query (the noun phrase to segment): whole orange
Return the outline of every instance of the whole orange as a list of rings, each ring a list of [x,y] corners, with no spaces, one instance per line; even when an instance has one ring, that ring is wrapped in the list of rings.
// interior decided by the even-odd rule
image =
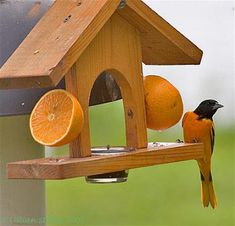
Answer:
[[[168,128],[174,125],[179,121],[182,116],[183,112],[183,104],[181,96],[178,90],[167,80],[159,76],[153,75],[149,75],[144,78],[144,85],[145,103],[146,111],[147,127],[151,129],[158,130],[163,130]]]

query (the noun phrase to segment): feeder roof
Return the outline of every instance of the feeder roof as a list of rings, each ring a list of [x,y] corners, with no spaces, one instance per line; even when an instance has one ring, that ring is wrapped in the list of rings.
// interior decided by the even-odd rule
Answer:
[[[119,14],[140,31],[143,62],[149,65],[167,65],[190,64],[199,64],[202,56],[202,51],[161,17],[140,0],[95,0],[56,0],[52,6],[37,24],[0,70],[0,89],[17,88],[25,88],[55,86],[64,76],[69,69],[75,62],[91,42],[104,25],[115,12]]]

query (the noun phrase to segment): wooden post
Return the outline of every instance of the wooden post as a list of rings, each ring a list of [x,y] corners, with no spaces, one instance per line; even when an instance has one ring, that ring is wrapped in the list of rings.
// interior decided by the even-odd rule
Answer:
[[[45,226],[45,187],[44,181],[28,180],[11,180],[7,179],[6,167],[8,162],[29,159],[39,158],[44,156],[44,147],[34,142],[29,131],[29,116],[18,116],[16,117],[1,117],[0,120],[0,192],[0,226],[12,225],[10,226],[18,225],[33,226],[38,225]]]
[[[70,91],[74,96],[78,98],[77,84],[76,69],[76,65],[74,64],[65,76],[66,88],[66,90]],[[69,154],[71,158],[73,158],[86,157],[91,155],[91,154],[88,149],[86,153],[85,150],[86,149],[82,149],[80,143],[80,136],[78,137],[70,143],[69,148],[70,153]]]
[[[117,14],[114,14],[97,35],[67,74],[66,77],[66,89],[74,94],[78,99],[84,111],[84,126],[80,136],[69,147],[73,149],[70,152],[70,157],[85,157],[91,155],[89,121],[88,110],[90,93],[94,83],[98,76],[104,71],[110,72],[115,79],[120,88],[122,94],[124,106],[126,127],[126,138],[128,147],[139,148],[143,148],[147,146],[147,137],[145,113],[143,88],[142,65],[141,45],[139,32],[131,25],[125,21],[122,17]]]

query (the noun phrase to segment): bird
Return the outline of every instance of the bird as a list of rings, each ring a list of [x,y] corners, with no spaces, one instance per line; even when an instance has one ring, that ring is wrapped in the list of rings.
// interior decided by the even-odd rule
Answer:
[[[219,108],[225,107],[217,101],[212,99],[208,99],[201,102],[197,108],[193,111],[185,112],[182,122],[184,141],[186,143],[197,143],[199,142],[204,144],[205,158],[197,160],[200,169],[201,187],[201,200],[204,207],[211,205],[213,209],[217,207],[217,203],[215,191],[213,186],[213,182],[211,170],[211,159],[213,152],[215,137],[215,131],[214,127],[213,116]]]

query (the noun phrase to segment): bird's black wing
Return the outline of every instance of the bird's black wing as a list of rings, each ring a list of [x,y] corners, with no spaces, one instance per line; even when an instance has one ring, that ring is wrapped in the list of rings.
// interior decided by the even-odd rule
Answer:
[[[215,133],[214,124],[212,124],[211,133],[211,144],[212,152],[213,154],[214,145],[215,137]]]

